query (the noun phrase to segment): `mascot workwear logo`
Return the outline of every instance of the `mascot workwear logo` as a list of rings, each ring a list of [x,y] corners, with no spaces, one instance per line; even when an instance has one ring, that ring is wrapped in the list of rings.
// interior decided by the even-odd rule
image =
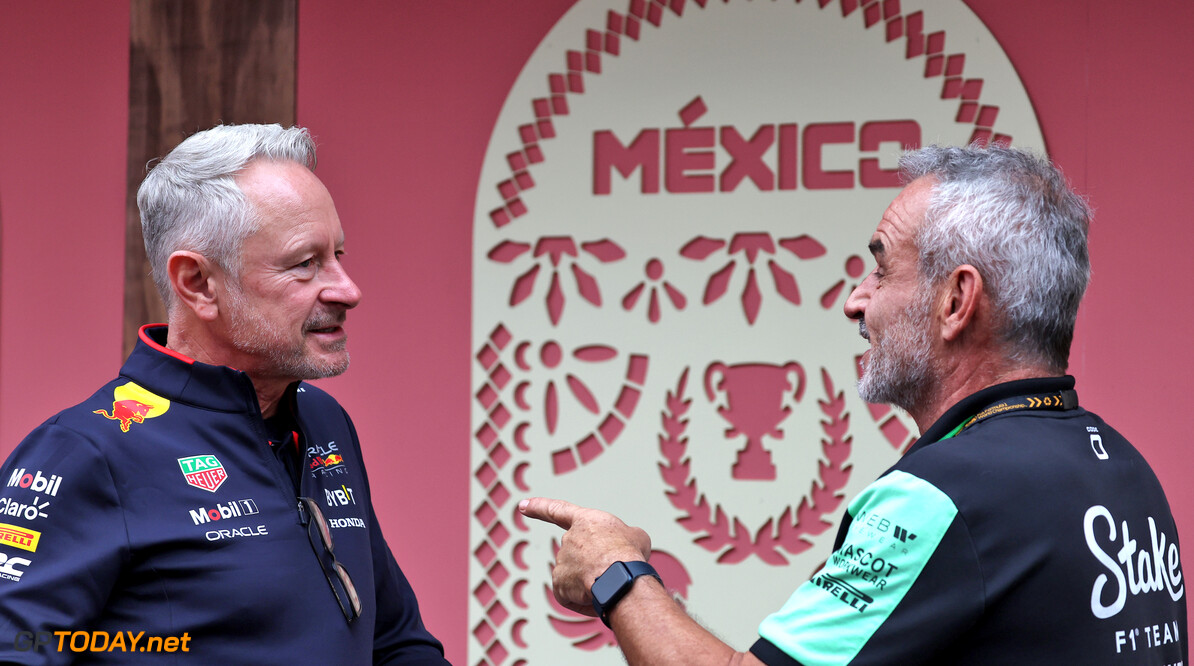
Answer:
[[[227,474],[219,460],[213,455],[199,455],[178,459],[178,462],[188,484],[214,493],[223,483],[227,478]]]
[[[44,475],[37,469],[31,474],[26,472],[26,468],[18,468],[12,474],[7,484],[8,487],[18,487],[28,489],[51,496],[56,496],[62,481],[62,477],[55,475]]]
[[[38,543],[40,539],[41,532],[5,523],[0,523],[0,545],[8,545],[28,551],[33,552],[37,550]]]
[[[170,401],[147,390],[134,383],[130,382],[115,388],[111,414],[105,409],[94,410],[93,413],[98,414],[110,420],[118,421],[121,431],[128,433],[133,423],[142,423],[148,418],[154,418],[165,413],[170,408]]]

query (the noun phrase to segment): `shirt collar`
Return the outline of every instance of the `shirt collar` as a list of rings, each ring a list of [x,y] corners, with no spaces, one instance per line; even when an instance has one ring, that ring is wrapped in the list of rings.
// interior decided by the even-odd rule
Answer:
[[[944,413],[909,449],[909,453],[940,440],[968,419],[993,403],[1005,399],[1023,395],[1065,390],[1074,388],[1075,380],[1071,375],[1056,377],[1047,377],[1024,379],[994,385],[981,390],[961,400]]]

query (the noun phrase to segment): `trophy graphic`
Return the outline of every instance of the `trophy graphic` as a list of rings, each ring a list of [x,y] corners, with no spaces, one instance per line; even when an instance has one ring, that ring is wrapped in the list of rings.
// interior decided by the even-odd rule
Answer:
[[[719,391],[726,394],[726,405],[717,409],[719,415],[732,426],[725,431],[727,439],[742,435],[747,437],[746,446],[738,452],[736,461],[732,468],[732,478],[740,480],[776,480],[776,466],[771,462],[771,452],[762,445],[763,435],[778,439],[783,437],[783,431],[779,427],[791,412],[791,407],[785,404],[785,395],[792,390],[794,400],[798,402],[804,393],[805,376],[802,366],[792,360],[783,366],[758,363],[747,363],[732,365],[716,362],[706,368],[704,381],[707,398],[712,403]],[[789,375],[795,376],[790,383]]]

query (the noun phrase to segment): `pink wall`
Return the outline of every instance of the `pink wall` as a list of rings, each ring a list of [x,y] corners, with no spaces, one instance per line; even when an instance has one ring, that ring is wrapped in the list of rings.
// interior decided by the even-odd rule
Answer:
[[[352,412],[365,445],[382,521],[396,555],[419,591],[427,623],[446,641],[450,659],[463,663],[467,642],[467,539],[469,458],[469,262],[474,194],[489,133],[517,71],[571,0],[520,0],[514,12],[508,3],[300,0],[298,121],[313,128],[321,144],[319,173],[335,196],[348,236],[349,266],[366,297],[349,321],[355,364],[346,376],[325,383]],[[1135,441],[1158,470],[1187,539],[1194,529],[1194,491],[1184,477],[1194,459],[1176,417],[1188,409],[1181,395],[1194,371],[1194,352],[1179,336],[1194,326],[1191,299],[1174,280],[1179,259],[1192,237],[1184,218],[1194,202],[1185,181],[1194,169],[1194,133],[1183,112],[1194,106],[1194,90],[1186,84],[1194,68],[1194,6],[1182,0],[1156,0],[1145,9],[1115,0],[1067,0],[1047,3],[968,0],[1014,62],[1035,105],[1051,152],[1098,209],[1091,242],[1096,276],[1083,310],[1073,360],[1083,401]],[[0,2],[0,277],[0,453],[58,408],[87,395],[119,365],[127,80],[127,3]]]
[[[1187,221],[1194,199],[1188,180],[1194,165],[1194,129],[1187,117],[1194,91],[1184,83],[1194,72],[1194,45],[1186,35],[1194,26],[1194,5],[1178,0],[1149,3],[1147,7],[1104,0],[1049,3],[1009,3],[996,0],[968,0],[1010,55],[1035,105],[1050,152],[1097,209],[1090,237],[1094,278],[1080,315],[1078,336],[1071,360],[1082,402],[1128,436],[1149,459],[1165,487],[1183,535],[1194,534],[1194,488],[1188,478],[1194,453],[1185,443],[1179,416],[1188,408],[1184,394],[1190,391],[1194,352],[1180,337],[1194,325],[1194,311],[1188,291],[1180,287],[1179,267],[1194,236]]]
[[[122,358],[121,341],[128,88],[128,2],[80,3],[64,0],[30,3],[17,0],[0,0],[0,325],[0,449],[6,455],[27,432],[67,404],[80,401],[113,376]]]

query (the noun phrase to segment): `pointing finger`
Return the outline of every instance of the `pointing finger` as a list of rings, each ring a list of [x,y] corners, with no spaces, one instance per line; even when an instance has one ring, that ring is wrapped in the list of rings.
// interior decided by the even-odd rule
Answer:
[[[582,508],[562,500],[536,497],[522,500],[518,506],[520,512],[528,517],[552,523],[566,530],[571,528],[574,518]]]

